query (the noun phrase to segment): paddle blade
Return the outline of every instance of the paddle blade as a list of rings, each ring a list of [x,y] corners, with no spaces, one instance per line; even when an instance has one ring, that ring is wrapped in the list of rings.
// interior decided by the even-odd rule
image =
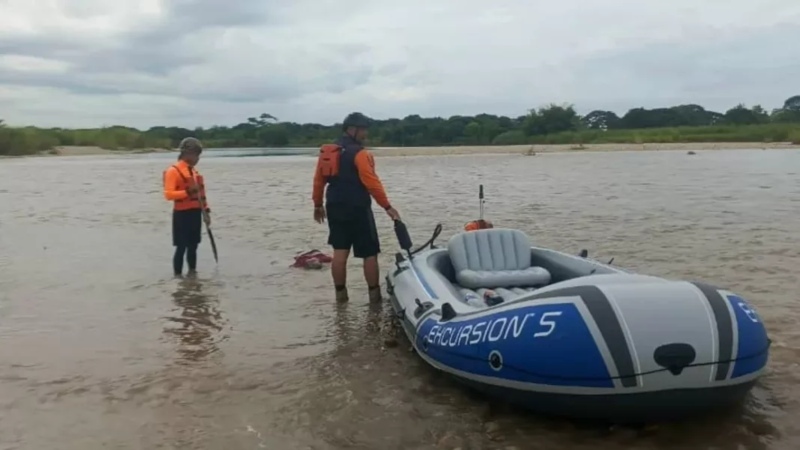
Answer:
[[[215,262],[219,263],[218,262],[218,254],[216,245],[214,237],[212,232],[210,228],[207,227],[207,231],[212,248],[213,255],[214,255]]]
[[[399,220],[395,220],[394,225],[394,230],[400,246],[403,250],[409,251],[413,245],[407,228],[403,222]]]

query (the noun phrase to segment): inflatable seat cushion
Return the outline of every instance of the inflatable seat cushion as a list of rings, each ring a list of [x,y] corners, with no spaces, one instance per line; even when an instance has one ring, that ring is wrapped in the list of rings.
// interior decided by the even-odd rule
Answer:
[[[448,250],[456,275],[457,282],[462,286],[470,289],[504,287],[541,286],[550,283],[550,274],[544,267],[531,267],[531,242],[524,233],[518,230],[497,228],[460,233],[452,237],[448,243]]]

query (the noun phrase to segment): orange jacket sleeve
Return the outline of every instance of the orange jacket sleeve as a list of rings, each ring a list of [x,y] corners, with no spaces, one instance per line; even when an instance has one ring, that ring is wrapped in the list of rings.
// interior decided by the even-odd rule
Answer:
[[[315,207],[323,207],[323,201],[324,189],[327,181],[322,174],[320,167],[320,162],[318,159],[313,180],[312,199]]]
[[[391,206],[381,181],[375,171],[374,156],[367,150],[363,148],[355,157],[354,161],[359,173],[359,178],[370,194],[381,207],[388,210]]]
[[[188,193],[184,190],[180,190],[180,175],[174,167],[170,167],[164,172],[163,187],[165,200],[172,201],[181,200],[188,197]]]

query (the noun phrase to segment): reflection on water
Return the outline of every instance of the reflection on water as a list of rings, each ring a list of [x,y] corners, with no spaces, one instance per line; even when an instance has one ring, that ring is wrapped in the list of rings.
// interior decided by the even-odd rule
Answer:
[[[175,315],[167,316],[166,320],[171,323],[164,329],[165,333],[176,336],[178,340],[179,363],[189,363],[201,361],[209,355],[219,351],[218,342],[218,334],[223,328],[223,321],[222,312],[218,309],[219,301],[215,295],[203,291],[203,281],[194,276],[188,276],[178,281],[177,288],[172,294],[173,301],[176,307],[173,311]]]
[[[384,312],[384,302],[376,303],[371,301],[368,305],[368,310],[364,327],[366,334],[371,336],[380,337],[381,328],[382,322],[386,319],[383,314]],[[391,306],[387,304],[386,309],[391,311]],[[390,314],[387,320],[391,320],[392,316]]]
[[[367,342],[373,343],[382,341],[382,331],[392,320],[392,315],[388,312],[391,307],[382,303],[370,302],[366,305],[362,305],[343,303],[337,303],[332,306],[335,311],[333,320],[336,346],[337,352],[348,352],[352,350],[354,345],[358,345]]]

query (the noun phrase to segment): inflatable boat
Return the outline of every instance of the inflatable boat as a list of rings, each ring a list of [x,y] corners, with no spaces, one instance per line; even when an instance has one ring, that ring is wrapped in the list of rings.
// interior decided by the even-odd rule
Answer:
[[[623,422],[643,422],[678,419],[734,405],[742,400],[765,370],[770,344],[765,327],[751,304],[735,293],[701,282],[673,280],[634,273],[590,259],[532,245],[527,234],[517,229],[492,228],[456,233],[444,248],[437,248],[432,239],[421,248],[410,252],[410,238],[396,258],[386,278],[390,301],[416,353],[428,364],[487,394],[544,414]]]

